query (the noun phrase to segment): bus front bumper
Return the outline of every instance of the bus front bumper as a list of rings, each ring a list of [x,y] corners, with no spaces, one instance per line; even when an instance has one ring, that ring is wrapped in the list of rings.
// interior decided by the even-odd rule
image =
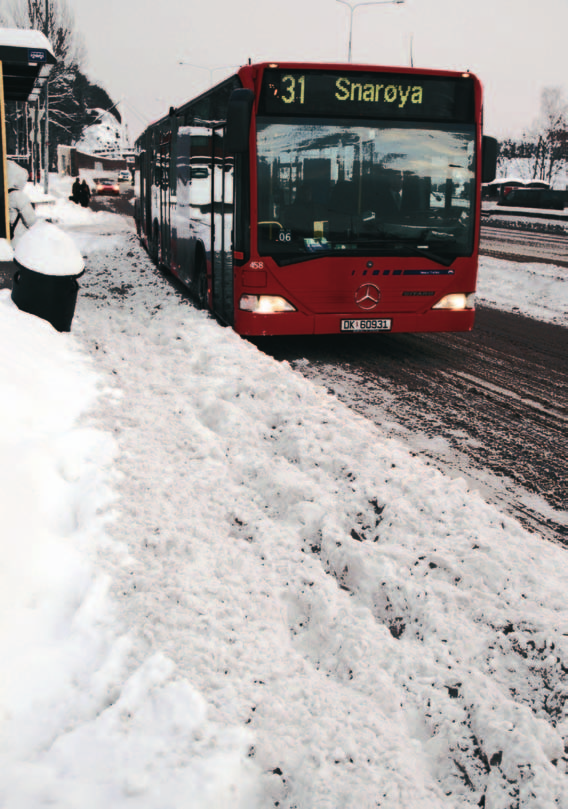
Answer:
[[[475,316],[475,308],[460,310],[430,310],[424,313],[383,313],[353,317],[352,313],[343,315],[333,314],[308,315],[298,312],[285,312],[270,314],[260,314],[237,311],[234,329],[243,336],[271,336],[321,334],[367,334],[453,332],[468,332],[473,328]]]

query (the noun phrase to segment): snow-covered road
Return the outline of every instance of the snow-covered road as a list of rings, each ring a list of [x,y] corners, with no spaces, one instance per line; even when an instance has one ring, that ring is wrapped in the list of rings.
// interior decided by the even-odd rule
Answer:
[[[278,363],[192,307],[153,267],[126,220],[108,214],[72,213],[62,203],[58,215],[88,261],[70,336],[16,310],[7,292],[0,293],[2,342],[18,347],[0,363],[3,399],[0,571],[0,640],[4,661],[0,697],[0,804],[3,808],[164,809],[236,807],[240,809],[474,809],[557,809],[568,806],[566,766],[568,639],[566,552],[529,534],[470,489],[463,478],[449,479],[285,363]]]

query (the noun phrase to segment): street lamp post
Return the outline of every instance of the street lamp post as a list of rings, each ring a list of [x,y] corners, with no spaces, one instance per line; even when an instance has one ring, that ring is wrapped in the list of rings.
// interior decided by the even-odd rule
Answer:
[[[355,9],[361,6],[374,5],[399,4],[404,4],[405,0],[365,0],[365,2],[361,2],[351,3],[346,0],[338,0],[336,1],[347,6],[350,10],[349,44],[348,49],[348,62],[352,62],[352,38],[353,16]]]

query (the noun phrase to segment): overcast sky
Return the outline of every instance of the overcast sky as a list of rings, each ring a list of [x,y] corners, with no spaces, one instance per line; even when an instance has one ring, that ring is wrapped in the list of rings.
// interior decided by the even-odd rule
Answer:
[[[232,71],[212,69],[245,63],[249,57],[254,61],[274,60],[347,61],[350,9],[335,0],[101,0],[68,0],[87,48],[86,72],[118,101],[124,97],[124,114],[133,138],[149,123],[206,88],[212,76],[216,82]],[[520,136],[538,115],[541,89],[548,86],[561,86],[568,96],[568,0],[407,0],[405,5],[359,6],[353,14],[353,62],[409,66],[411,51],[415,66],[471,70],[480,76],[485,88],[485,129],[487,134]],[[198,67],[179,65],[180,58]]]

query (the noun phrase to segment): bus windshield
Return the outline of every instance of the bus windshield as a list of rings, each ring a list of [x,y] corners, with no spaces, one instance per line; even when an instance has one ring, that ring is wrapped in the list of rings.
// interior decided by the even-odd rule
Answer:
[[[257,123],[258,193],[258,254],[271,256],[281,265],[322,255],[425,255],[448,266],[457,256],[472,255],[474,240],[475,163],[475,131],[473,125],[460,125],[319,119],[258,117]]]

